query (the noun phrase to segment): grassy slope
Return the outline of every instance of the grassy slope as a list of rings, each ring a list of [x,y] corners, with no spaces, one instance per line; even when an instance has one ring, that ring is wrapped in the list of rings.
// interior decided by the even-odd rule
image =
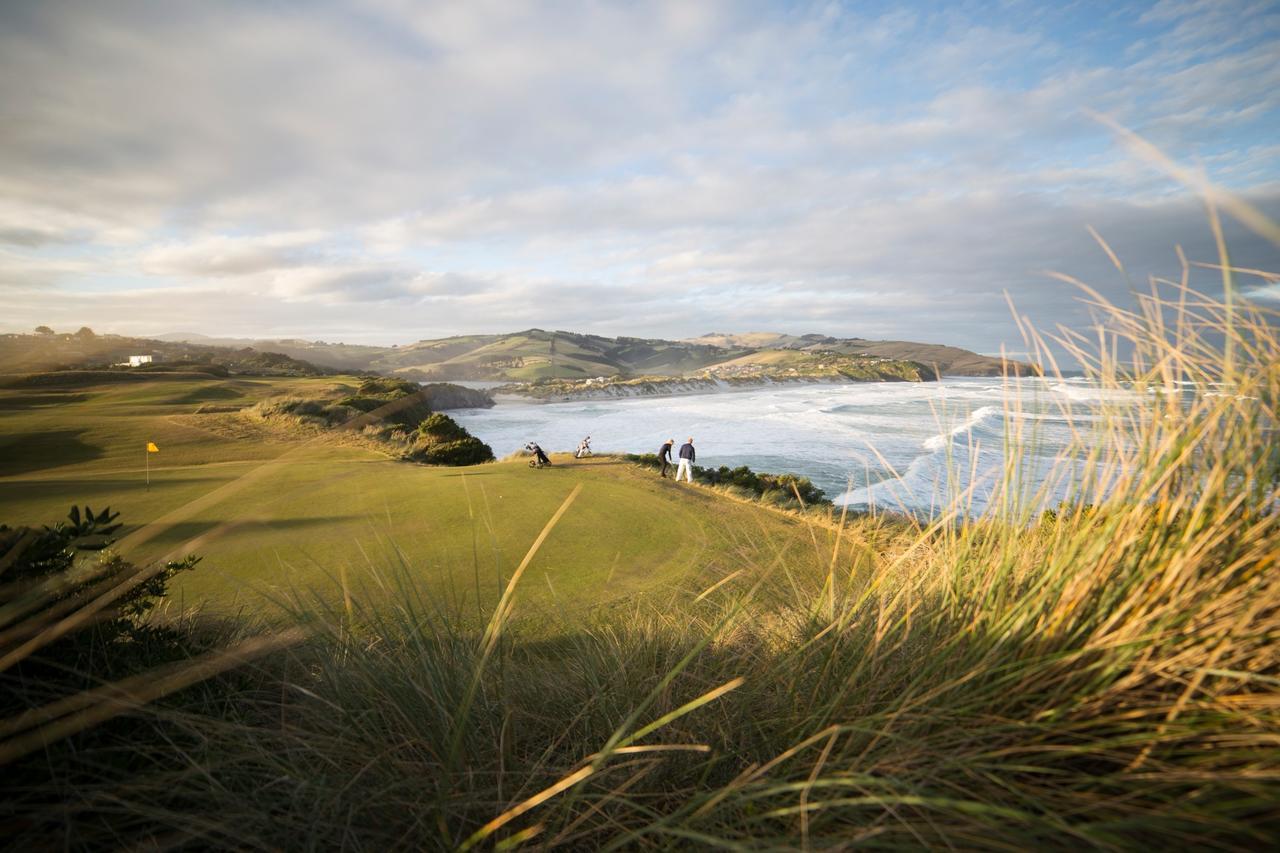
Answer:
[[[794,350],[761,350],[720,363],[715,367],[733,367],[757,365],[763,365],[784,367],[789,366],[797,366],[813,360],[813,356],[805,352]]]
[[[62,517],[72,501],[122,510],[122,551],[137,560],[194,552],[206,556],[199,569],[173,588],[189,602],[210,602],[222,609],[286,586],[315,587],[331,598],[342,595],[335,576],[345,572],[351,588],[376,588],[381,571],[402,559],[436,599],[473,613],[477,596],[490,603],[543,525],[577,483],[583,492],[541,551],[524,584],[532,601],[598,602],[677,583],[713,583],[740,555],[761,563],[777,542],[801,542],[785,532],[794,522],[755,507],[732,503],[609,460],[577,463],[567,458],[551,469],[534,471],[518,460],[461,470],[404,464],[365,448],[285,436],[258,428],[242,415],[193,415],[200,403],[248,401],[325,380],[251,380],[142,383],[40,393],[0,392],[0,521],[41,525]],[[157,441],[162,453],[152,456],[151,488],[143,486],[144,442]]]
[[[420,342],[388,354],[373,365],[376,369],[444,376],[494,376],[514,380],[532,380],[551,376],[550,343],[552,333],[541,330],[530,330],[508,335],[470,336]],[[645,374],[678,375],[713,364],[741,353],[707,346],[677,342],[623,338],[614,339],[558,331],[554,333],[556,346],[556,376],[563,378]],[[485,367],[490,361],[523,358],[523,366]]]
[[[950,346],[897,341],[875,341],[849,340],[829,348],[837,351],[883,358],[912,360],[932,366],[937,366],[944,374],[955,375],[998,376],[1003,372],[1003,364],[1000,359],[977,354],[970,351]]]

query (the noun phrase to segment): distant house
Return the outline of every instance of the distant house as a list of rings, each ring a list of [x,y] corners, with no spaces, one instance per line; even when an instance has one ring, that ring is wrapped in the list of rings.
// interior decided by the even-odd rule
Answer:
[[[128,367],[136,367],[152,363],[157,360],[155,356],[151,355],[131,355],[128,359]]]

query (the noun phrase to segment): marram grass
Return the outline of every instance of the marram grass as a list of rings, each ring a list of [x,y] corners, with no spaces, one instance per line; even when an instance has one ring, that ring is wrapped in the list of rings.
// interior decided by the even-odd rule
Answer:
[[[1100,387],[1124,402],[1078,422],[1082,459],[1053,473],[1061,481],[1028,482],[1025,458],[1031,439],[1010,416],[1003,470],[992,477],[991,512],[974,519],[963,491],[931,522],[866,517],[844,520],[835,550],[803,569],[784,561],[746,567],[715,586],[614,608],[549,632],[522,624],[518,576],[486,623],[467,624],[423,597],[402,566],[383,570],[377,609],[351,588],[338,605],[300,593],[287,603],[311,638],[172,697],[119,733],[109,726],[8,768],[21,783],[3,820],[14,845],[377,850],[540,847],[592,849],[1097,848],[1260,849],[1280,840],[1280,439],[1280,355],[1274,318],[1236,298],[1219,301],[1191,292],[1184,282],[1157,282],[1132,312],[1099,303],[1111,330],[1098,342],[1062,337]],[[522,565],[573,508],[574,493],[549,522]],[[1075,497],[1049,514],[1041,511],[1059,486]]]

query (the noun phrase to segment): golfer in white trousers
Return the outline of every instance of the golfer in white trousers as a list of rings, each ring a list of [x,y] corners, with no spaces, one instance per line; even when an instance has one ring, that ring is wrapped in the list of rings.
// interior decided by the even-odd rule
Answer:
[[[693,445],[694,438],[689,437],[686,443],[680,447],[678,455],[679,459],[675,481],[679,482],[683,473],[687,482],[692,483],[692,465],[695,461],[696,457],[696,453]]]

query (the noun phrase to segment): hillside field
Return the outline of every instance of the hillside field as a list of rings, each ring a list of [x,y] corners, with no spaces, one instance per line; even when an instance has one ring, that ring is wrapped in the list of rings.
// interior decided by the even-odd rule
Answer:
[[[795,551],[792,567],[814,558],[808,535],[797,538],[793,519],[665,480],[612,459],[578,462],[566,456],[550,469],[532,470],[519,460],[460,469],[412,465],[323,433],[291,436],[256,423],[250,413],[195,411],[213,401],[220,410],[343,382],[343,377],[319,379],[164,380],[59,390],[0,391],[0,520],[11,525],[53,523],[74,503],[119,510],[125,526],[116,547],[134,562],[194,553],[204,557],[198,568],[173,584],[174,602],[225,610],[262,607],[262,597],[309,589],[340,600],[344,575],[351,595],[374,595],[386,570],[402,563],[441,606],[473,615],[491,603],[542,527],[577,484],[582,492],[540,552],[523,583],[527,600],[547,605],[614,601],[645,590],[690,589],[711,584],[743,564],[764,564],[778,548]],[[150,488],[145,485],[145,446],[154,440],[161,452],[151,455]]]

